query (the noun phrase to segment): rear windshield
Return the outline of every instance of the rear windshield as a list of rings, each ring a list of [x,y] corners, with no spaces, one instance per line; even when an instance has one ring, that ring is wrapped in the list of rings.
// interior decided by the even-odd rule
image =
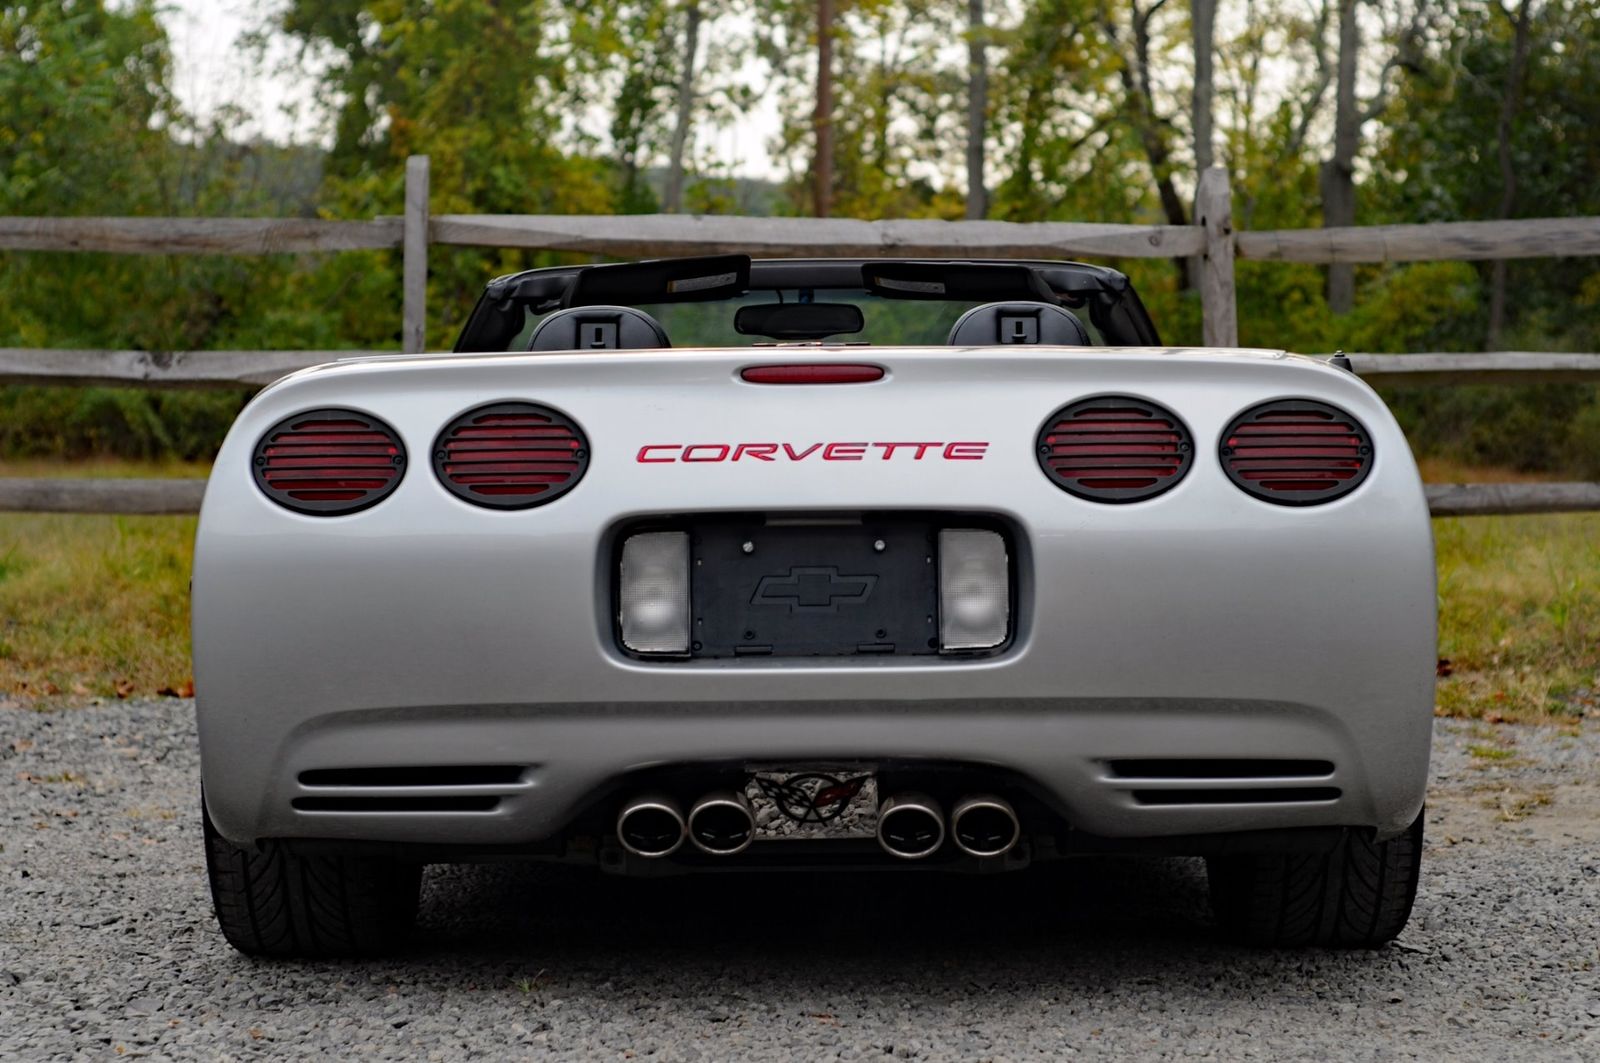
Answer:
[[[644,303],[632,304],[661,323],[674,347],[740,347],[774,343],[769,337],[739,334],[734,327],[735,314],[743,305],[818,302],[852,303],[861,309],[865,327],[859,332],[832,336],[829,342],[864,343],[881,346],[930,346],[946,344],[951,328],[964,312],[981,303],[937,300],[887,299],[860,289],[761,289],[733,298],[706,302]],[[546,316],[527,310],[520,330],[507,349],[526,350],[536,325]],[[1078,315],[1095,345],[1105,345],[1105,340],[1086,312]]]

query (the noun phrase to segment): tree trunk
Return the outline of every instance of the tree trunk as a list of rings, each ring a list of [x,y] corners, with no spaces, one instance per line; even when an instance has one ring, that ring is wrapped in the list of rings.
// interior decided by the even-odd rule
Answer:
[[[702,13],[698,0],[689,0],[686,12],[686,21],[681,74],[678,89],[676,120],[670,144],[669,170],[666,185],[663,208],[668,214],[681,211],[684,179],[684,157],[692,118],[695,90],[695,70]]]
[[[816,145],[814,172],[814,215],[820,218],[829,217],[831,212],[833,177],[833,132],[832,128],[833,96],[833,0],[818,0],[817,12],[818,60],[815,109],[813,122]]]
[[[987,124],[987,57],[986,52],[984,0],[968,0],[968,22],[969,80],[966,158],[967,168],[967,194],[965,214],[966,219],[983,219],[987,213],[987,198],[985,178],[985,151]]]
[[[1170,126],[1157,114],[1150,70],[1151,35],[1149,27],[1150,19],[1166,0],[1160,0],[1147,9],[1141,8],[1137,0],[1131,0],[1133,61],[1120,64],[1118,75],[1124,89],[1131,122],[1137,133],[1150,165],[1160,204],[1169,225],[1188,225],[1188,218],[1184,203],[1175,186],[1171,161],[1172,152],[1164,131]],[[1180,290],[1192,289],[1196,277],[1191,259],[1175,258],[1173,262],[1178,273]],[[1108,34],[1116,41],[1116,24],[1108,19],[1104,24]]]
[[[1192,37],[1194,54],[1193,119],[1194,148],[1197,174],[1204,174],[1214,161],[1213,107],[1214,78],[1213,69],[1216,0],[1191,0]]]
[[[1359,147],[1361,116],[1356,96],[1356,77],[1361,41],[1355,0],[1339,0],[1339,42],[1336,77],[1334,146],[1332,157],[1322,165],[1321,185],[1324,227],[1352,226],[1355,221],[1354,163]],[[1334,313],[1347,313],[1354,307],[1354,268],[1346,262],[1329,265],[1327,277],[1327,302]]]
[[[1502,189],[1497,216],[1501,219],[1511,218],[1514,209],[1517,190],[1516,172],[1512,152],[1512,132],[1522,101],[1523,82],[1529,48],[1530,0],[1520,0],[1513,22],[1513,48],[1497,124],[1497,147]],[[1491,267],[1489,318],[1485,349],[1496,350],[1500,347],[1505,318],[1507,263],[1505,259],[1496,259]]]

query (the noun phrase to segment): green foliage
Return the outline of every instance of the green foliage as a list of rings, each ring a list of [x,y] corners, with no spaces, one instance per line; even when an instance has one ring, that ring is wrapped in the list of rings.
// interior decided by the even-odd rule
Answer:
[[[1510,67],[1512,25],[1499,5],[1460,4],[1419,69],[1405,80],[1385,121],[1368,191],[1369,221],[1422,222],[1498,218],[1505,190],[1497,160],[1497,127]],[[1600,216],[1600,36],[1600,5],[1593,0],[1547,0],[1533,5],[1528,62],[1517,119],[1510,128],[1511,166],[1515,181],[1512,217]],[[1528,349],[1600,350],[1600,315],[1595,312],[1595,293],[1600,291],[1600,259],[1511,262],[1508,267],[1514,336]],[[1480,313],[1450,349],[1472,350],[1482,343],[1484,319]]]

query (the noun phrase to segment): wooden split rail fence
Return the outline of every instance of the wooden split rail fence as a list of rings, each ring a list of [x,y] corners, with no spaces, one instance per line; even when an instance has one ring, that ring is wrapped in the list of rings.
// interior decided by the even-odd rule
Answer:
[[[1235,259],[1328,263],[1600,256],[1600,217],[1245,232],[1234,231],[1227,171],[1215,166],[1201,176],[1193,226],[1041,222],[771,218],[673,215],[605,216],[429,215],[429,160],[419,156],[407,161],[404,216],[363,221],[257,218],[0,217],[0,251],[240,255],[385,250],[402,251],[402,352],[424,350],[427,258],[432,245],[538,249],[620,257],[658,257],[738,252],[760,257],[816,256],[1018,258],[1197,258],[1205,344],[1237,345]],[[258,387],[306,366],[393,351],[209,351],[179,352],[0,348],[0,384],[181,388]],[[1600,383],[1600,354],[1499,353],[1348,354],[1355,372],[1377,386],[1432,386],[1561,382]],[[191,513],[198,509],[204,481],[0,478],[0,511]],[[1600,510],[1600,483],[1528,483],[1429,485],[1429,503],[1436,516]]]

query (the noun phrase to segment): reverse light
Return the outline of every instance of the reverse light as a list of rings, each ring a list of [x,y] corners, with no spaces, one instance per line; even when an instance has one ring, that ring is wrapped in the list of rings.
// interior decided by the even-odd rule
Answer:
[[[1004,538],[996,532],[973,529],[944,529],[939,532],[940,649],[947,651],[987,649],[1002,645],[1008,636],[1010,604],[1009,567]]]
[[[620,604],[619,617],[622,642],[629,649],[639,653],[662,654],[684,654],[690,649],[689,536],[684,532],[652,532],[633,535],[623,545],[620,569]]]

